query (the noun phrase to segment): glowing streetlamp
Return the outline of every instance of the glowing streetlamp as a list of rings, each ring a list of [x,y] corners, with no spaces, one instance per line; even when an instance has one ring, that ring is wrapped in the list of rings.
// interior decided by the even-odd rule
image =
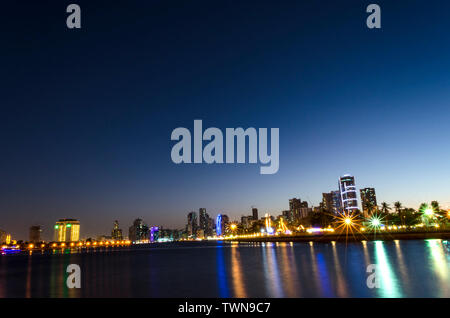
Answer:
[[[426,208],[424,212],[425,216],[429,217],[433,217],[434,213],[433,209],[431,208]]]

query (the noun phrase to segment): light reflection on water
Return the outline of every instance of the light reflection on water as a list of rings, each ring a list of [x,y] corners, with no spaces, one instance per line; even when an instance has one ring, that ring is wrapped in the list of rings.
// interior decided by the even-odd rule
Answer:
[[[230,243],[187,243],[152,245],[152,248],[139,248],[126,251],[70,253],[58,252],[46,254],[36,253],[29,255],[9,255],[0,257],[0,297],[7,297],[450,297],[450,277],[449,273],[450,257],[440,240],[383,241],[352,243]],[[66,285],[67,274],[66,269],[69,264],[79,264],[82,272],[82,289],[69,289]],[[380,288],[369,289],[366,284],[368,274],[365,270],[369,264],[376,264]]]

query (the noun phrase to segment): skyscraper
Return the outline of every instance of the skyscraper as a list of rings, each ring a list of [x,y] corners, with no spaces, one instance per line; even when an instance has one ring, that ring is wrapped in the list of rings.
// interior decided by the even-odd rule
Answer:
[[[189,213],[187,217],[187,235],[190,236],[196,236],[198,228],[198,223],[197,216],[196,212],[193,211]]]
[[[341,202],[342,207],[345,213],[352,213],[358,211],[357,195],[354,177],[348,174],[343,175],[345,176],[340,177],[339,182],[339,187]]]
[[[129,240],[133,241],[134,242],[148,242],[149,238],[149,229],[148,225],[145,224],[142,219],[136,219],[133,223],[131,227],[129,229]]]
[[[373,213],[377,206],[377,202],[376,198],[375,189],[373,188],[364,188],[360,190],[361,202],[364,216],[368,217],[370,213]]]
[[[80,223],[78,220],[74,219],[61,219],[55,224],[54,228],[55,230],[54,241],[59,242],[75,242],[79,240],[80,230]]]
[[[293,198],[289,200],[290,219],[291,222],[297,219],[300,213],[301,204],[301,200],[296,198]]]
[[[119,224],[117,220],[115,220],[113,229],[111,235],[112,239],[115,240],[123,240],[122,229],[119,228]]]
[[[256,208],[252,208],[252,216],[254,221],[257,221],[258,219],[258,209]]]
[[[332,196],[333,205],[334,213],[336,213],[337,214],[342,212],[342,206],[341,202],[340,191],[338,190],[331,192]]]
[[[289,200],[290,220],[288,221],[297,221],[305,216],[307,210],[303,210],[307,208],[308,208],[308,203],[305,201],[301,201],[301,199],[299,198],[294,198]]]
[[[332,192],[328,192],[330,193],[322,193],[322,206],[325,211],[330,212],[334,212],[333,205],[333,196]]]
[[[204,231],[205,234],[207,232],[207,228],[208,222],[206,210],[205,208],[200,208],[199,211],[199,228]]]
[[[42,231],[41,226],[31,226],[29,230],[29,240],[30,242],[34,242],[36,243],[41,241],[41,233]]]

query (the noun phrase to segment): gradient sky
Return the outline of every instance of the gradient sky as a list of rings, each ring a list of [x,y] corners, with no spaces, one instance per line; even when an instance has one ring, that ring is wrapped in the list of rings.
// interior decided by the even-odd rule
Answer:
[[[288,207],[288,199],[296,196],[317,206],[322,193],[337,189],[337,179],[344,173],[354,174],[358,187],[376,187],[378,202],[399,202],[416,209],[421,202],[437,200],[444,206],[450,206],[450,128],[450,25],[448,1],[376,1],[382,8],[382,30],[370,30],[365,26],[367,1],[273,1],[261,0],[223,1],[78,1],[24,1],[2,5],[1,69],[0,164],[0,227],[17,238],[28,239],[28,227],[37,223],[44,227],[44,238],[51,239],[53,223],[59,218],[70,217],[81,220],[82,238],[110,234],[114,219],[118,219],[126,235],[133,219],[141,216],[148,224],[180,229],[185,225],[187,212],[203,207],[213,216],[220,212],[228,214],[232,219],[249,214],[252,204],[264,212],[277,214]],[[259,175],[259,165],[175,165],[170,158],[172,130],[177,127],[193,128],[193,119],[203,119],[203,127],[278,127],[280,131],[280,169],[276,175]],[[82,30],[68,30],[65,24],[67,4],[74,2],[82,7]]]

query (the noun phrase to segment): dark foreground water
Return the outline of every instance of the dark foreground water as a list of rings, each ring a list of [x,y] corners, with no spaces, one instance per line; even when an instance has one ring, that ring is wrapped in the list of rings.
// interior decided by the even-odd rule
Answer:
[[[262,243],[169,243],[125,250],[72,253],[41,254],[35,252],[31,255],[0,255],[0,297],[450,297],[450,255],[441,240],[399,241],[348,243]],[[81,269],[81,289],[68,289],[66,283],[67,276],[66,269],[69,264],[78,264]],[[369,288],[366,281],[374,282],[366,271],[369,264],[377,264],[375,272],[379,280],[379,288]]]

